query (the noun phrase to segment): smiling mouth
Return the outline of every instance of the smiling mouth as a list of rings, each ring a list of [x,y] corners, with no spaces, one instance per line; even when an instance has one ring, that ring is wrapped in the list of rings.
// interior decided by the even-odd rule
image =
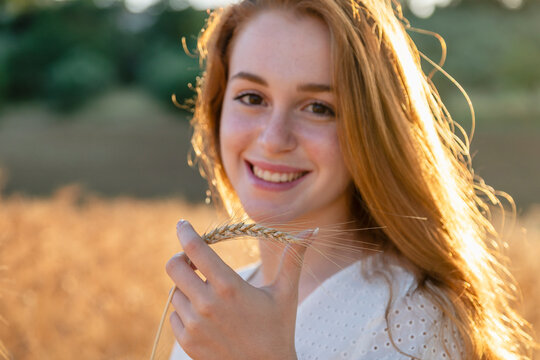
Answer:
[[[253,164],[249,164],[252,171],[255,176],[260,179],[268,182],[275,183],[285,183],[292,182],[300,178],[308,173],[307,171],[289,172],[275,172],[263,169]]]

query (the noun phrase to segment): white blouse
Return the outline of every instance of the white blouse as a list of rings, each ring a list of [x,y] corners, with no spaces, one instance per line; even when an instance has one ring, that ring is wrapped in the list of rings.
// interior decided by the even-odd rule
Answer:
[[[321,283],[298,307],[295,340],[296,351],[299,360],[353,359],[360,360],[443,359],[461,359],[461,344],[455,331],[442,323],[441,312],[421,291],[415,291],[416,280],[410,272],[396,264],[385,266],[387,276],[373,272],[367,275],[362,268],[362,261],[357,261],[336,273]],[[189,358],[176,342],[169,360],[188,360]],[[249,279],[256,271],[260,263],[256,263],[240,270],[239,274],[245,279]],[[389,300],[391,300],[387,322],[385,315]],[[392,300],[389,296],[392,288]]]

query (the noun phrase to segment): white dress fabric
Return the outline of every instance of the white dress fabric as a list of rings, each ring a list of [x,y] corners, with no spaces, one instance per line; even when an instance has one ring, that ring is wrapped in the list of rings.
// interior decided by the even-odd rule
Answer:
[[[373,360],[430,359],[463,359],[460,353],[461,347],[455,331],[443,324],[440,310],[420,291],[414,291],[417,282],[412,274],[397,264],[387,265],[385,275],[372,273],[368,276],[363,272],[362,261],[357,261],[336,273],[321,283],[298,307],[295,337],[296,352],[299,360],[326,360],[330,359]],[[169,360],[188,360],[189,358],[176,342]],[[238,271],[244,279],[249,279],[261,263],[256,263]],[[388,306],[388,322],[385,315]],[[389,308],[390,294],[392,294],[392,300]]]

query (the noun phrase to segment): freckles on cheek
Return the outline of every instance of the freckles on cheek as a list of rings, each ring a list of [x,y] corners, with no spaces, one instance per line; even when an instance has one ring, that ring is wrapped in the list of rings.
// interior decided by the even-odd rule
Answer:
[[[248,122],[238,117],[228,117],[223,119],[220,128],[220,140],[222,155],[224,157],[228,157],[231,161],[231,157],[235,157],[244,150],[246,150],[252,137],[253,131],[253,126]]]
[[[227,119],[222,122],[220,129],[220,139],[222,143],[231,142],[235,143],[245,138],[246,135],[249,134],[249,125],[242,121],[237,119]]]
[[[334,162],[339,159],[343,157],[341,152],[338,138],[337,133],[334,129],[327,129],[324,131],[312,131],[306,134],[304,141],[304,145],[309,146],[309,152],[315,156],[316,158]]]
[[[248,127],[248,122],[238,117],[229,117],[231,118],[224,119],[222,120],[221,129],[222,133],[229,136],[236,133],[241,132],[245,132],[247,127]]]

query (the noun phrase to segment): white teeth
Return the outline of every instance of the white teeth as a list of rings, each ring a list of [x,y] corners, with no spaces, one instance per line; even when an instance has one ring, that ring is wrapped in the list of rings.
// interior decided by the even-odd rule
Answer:
[[[283,173],[271,172],[267,170],[263,170],[257,166],[253,166],[253,172],[257,177],[269,182],[277,183],[290,182],[297,179],[302,176],[302,172],[290,173]]]

